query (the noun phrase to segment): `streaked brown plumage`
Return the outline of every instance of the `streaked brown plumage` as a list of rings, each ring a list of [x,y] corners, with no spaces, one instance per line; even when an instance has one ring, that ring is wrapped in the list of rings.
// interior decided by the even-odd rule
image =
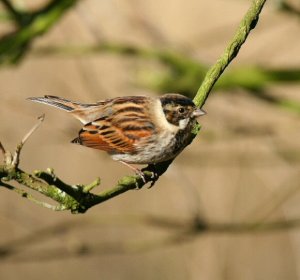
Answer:
[[[138,169],[134,168],[129,164],[153,164],[171,159],[177,156],[183,149],[186,145],[191,132],[192,128],[196,122],[196,118],[204,114],[204,112],[196,107],[191,99],[179,94],[166,94],[158,98],[142,96],[128,96],[109,99],[90,104],[85,104],[54,96],[32,97],[27,99],[56,107],[68,112],[81,121],[84,125],[79,134],[72,142],[108,152],[114,160],[124,163],[139,173]]]

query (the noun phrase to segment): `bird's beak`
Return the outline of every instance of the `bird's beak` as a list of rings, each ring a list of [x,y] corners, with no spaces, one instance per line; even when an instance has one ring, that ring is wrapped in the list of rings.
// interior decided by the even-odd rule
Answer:
[[[197,108],[197,109],[193,111],[192,116],[196,118],[197,118],[206,114],[207,113],[203,110],[199,108]]]

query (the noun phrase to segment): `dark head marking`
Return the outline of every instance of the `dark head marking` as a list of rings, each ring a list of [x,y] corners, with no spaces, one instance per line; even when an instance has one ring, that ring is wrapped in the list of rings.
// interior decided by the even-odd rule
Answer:
[[[189,98],[185,96],[178,94],[164,94],[160,99],[164,113],[168,122],[174,125],[178,126],[180,121],[181,120],[186,119],[191,117],[193,112],[196,108],[196,107],[192,100]]]

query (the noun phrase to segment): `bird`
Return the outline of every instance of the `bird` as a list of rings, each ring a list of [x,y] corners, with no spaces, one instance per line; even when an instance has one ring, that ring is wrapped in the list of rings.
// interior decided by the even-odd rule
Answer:
[[[119,161],[133,170],[146,182],[142,171],[131,164],[149,164],[154,165],[175,158],[185,147],[188,143],[194,126],[197,122],[197,118],[207,113],[196,106],[191,99],[183,95],[175,93],[169,93],[157,97],[143,96],[122,96],[86,104],[51,95],[46,95],[42,97],[29,97],[28,100],[52,106],[67,112],[80,121],[83,125],[76,138],[70,142],[88,147],[105,151],[111,156],[113,160]]]

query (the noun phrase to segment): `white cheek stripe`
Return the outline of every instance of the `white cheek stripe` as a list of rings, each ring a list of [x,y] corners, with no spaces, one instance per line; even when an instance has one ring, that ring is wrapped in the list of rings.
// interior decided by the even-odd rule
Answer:
[[[156,116],[158,122],[162,129],[167,130],[171,132],[177,132],[179,129],[179,127],[172,124],[168,122],[163,111],[161,103],[159,99],[155,101],[157,102],[156,106],[154,106],[155,108],[154,116]]]
[[[179,128],[181,129],[185,129],[188,124],[189,120],[189,118],[186,118],[179,121]]]

